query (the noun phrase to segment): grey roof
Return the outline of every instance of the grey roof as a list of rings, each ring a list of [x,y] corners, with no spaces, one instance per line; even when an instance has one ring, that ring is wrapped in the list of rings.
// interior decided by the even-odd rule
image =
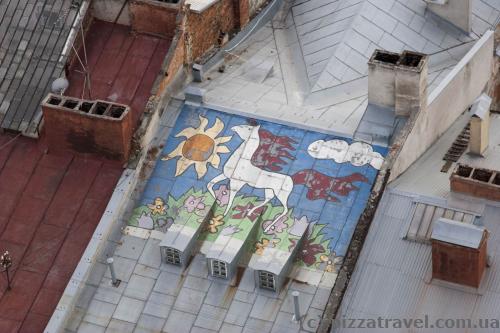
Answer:
[[[274,121],[298,124],[303,127],[346,136],[356,136],[370,142],[383,143],[391,126],[378,126],[371,128],[372,123],[359,124],[367,108],[367,61],[375,48],[398,52],[406,49],[429,53],[428,92],[432,92],[484,32],[489,29],[500,15],[500,2],[495,0],[473,0],[473,33],[467,35],[439,17],[427,14],[424,0],[296,0],[277,14],[273,21],[254,31],[247,39],[227,51],[234,56],[225,60],[225,69],[221,74],[216,66],[205,74],[211,79],[198,84],[206,90],[205,101],[210,107],[261,117]],[[403,124],[397,121],[396,129]]]
[[[299,39],[303,52],[310,84],[313,92],[334,86],[363,77],[367,74],[367,61],[376,48],[397,52],[407,49],[430,54],[436,53],[472,40],[479,36],[496,22],[500,16],[500,2],[493,0],[472,0],[472,34],[469,36],[442,19],[426,11],[426,3],[422,0],[307,0],[300,1],[293,6],[293,14]]]
[[[485,231],[484,227],[480,227],[465,223],[445,218],[439,218],[434,224],[432,232],[431,239],[471,248],[478,249],[484,236]]]
[[[198,230],[188,226],[181,224],[174,223],[168,230],[164,235],[162,240],[159,245],[161,247],[166,247],[173,248],[182,252],[186,250],[187,247],[196,236],[197,238]]]
[[[495,317],[500,305],[500,235],[497,221],[500,213],[500,207],[487,203],[480,223],[491,233],[488,242],[488,253],[491,257],[491,266],[486,269],[479,291],[461,287],[445,286],[431,279],[431,245],[405,240],[402,236],[405,225],[404,221],[411,211],[414,193],[405,193],[389,188],[384,194],[377,211],[340,308],[337,318],[376,318],[380,316],[387,318],[422,318],[428,314],[430,322],[437,318],[469,318],[473,319]],[[338,329],[333,332],[352,332],[347,329]],[[452,332],[463,332],[458,329]]]
[[[493,99],[486,94],[484,93],[478,97],[476,101],[472,104],[471,111],[472,115],[480,118],[483,119],[488,115],[492,101],[492,100]]]
[[[34,122],[38,123],[39,106],[40,102],[50,87],[51,82],[62,74],[64,67],[65,59],[60,57],[74,21],[77,16],[78,7],[73,0],[46,0],[42,1],[24,0],[2,0],[0,4],[0,128],[16,130],[24,130]]]
[[[473,223],[476,217],[476,214],[453,208],[447,208],[447,203],[427,203],[421,200],[413,202],[412,210],[409,216],[409,226],[405,238],[417,241],[427,242],[431,239],[431,235],[434,231],[434,227],[439,220],[443,218],[454,220],[469,225]]]

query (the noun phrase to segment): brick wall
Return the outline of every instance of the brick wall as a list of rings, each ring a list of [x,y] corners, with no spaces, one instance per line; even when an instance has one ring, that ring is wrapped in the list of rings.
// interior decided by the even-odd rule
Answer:
[[[185,36],[184,31],[180,31],[174,38],[167,54],[166,61],[166,65],[164,68],[164,78],[160,82],[156,94],[159,97],[172,81],[181,68],[184,66],[185,60]]]
[[[180,6],[179,4],[164,3],[147,0],[132,0],[130,3],[130,16],[132,29],[140,33],[149,33],[166,37],[171,38],[174,36],[176,28],[176,18],[178,14]]]
[[[432,240],[432,277],[442,280],[478,288],[480,284],[486,265],[487,252],[486,239],[483,239],[479,249],[473,249],[439,241]]]
[[[196,60],[212,48],[220,45],[219,41],[222,34],[230,32],[236,28],[238,20],[235,17],[235,10],[233,0],[219,0],[219,1],[201,13],[195,13],[190,11],[187,16],[187,28],[190,50],[190,60]]]

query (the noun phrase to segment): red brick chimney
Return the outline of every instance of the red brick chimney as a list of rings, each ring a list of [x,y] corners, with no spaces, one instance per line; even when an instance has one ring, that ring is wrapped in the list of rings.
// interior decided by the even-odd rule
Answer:
[[[44,131],[48,141],[49,149],[60,150],[69,150],[81,153],[86,153],[124,162],[128,160],[131,143],[132,133],[132,121],[129,106],[98,100],[90,101],[50,94],[42,101],[42,107],[44,123]]]
[[[431,236],[432,248],[432,277],[438,279],[471,287],[478,288],[485,269],[487,264],[487,232],[484,228],[462,222],[455,221],[444,218],[441,218],[435,222]]]

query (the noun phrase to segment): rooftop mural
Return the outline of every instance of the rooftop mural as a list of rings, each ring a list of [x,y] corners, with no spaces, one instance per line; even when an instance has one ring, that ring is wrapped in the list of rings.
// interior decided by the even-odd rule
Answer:
[[[294,248],[304,225],[308,225],[308,236],[302,247],[299,257],[302,264],[311,268],[333,270],[336,262],[344,256],[357,222],[365,206],[376,175],[382,164],[387,149],[348,139],[264,121],[229,114],[204,108],[185,105],[162,151],[162,158],[158,162],[147,185],[140,204],[129,221],[129,225],[166,232],[175,221],[196,225],[202,221],[211,208],[212,217],[201,236],[203,240],[214,241],[220,233],[245,240],[254,223],[261,223],[252,252],[262,255],[264,247],[272,247],[287,251]]]

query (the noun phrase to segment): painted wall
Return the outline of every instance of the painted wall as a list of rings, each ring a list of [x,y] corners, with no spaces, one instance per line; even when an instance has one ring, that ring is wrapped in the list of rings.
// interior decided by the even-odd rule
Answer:
[[[490,79],[493,61],[493,31],[488,31],[483,36],[455,67],[441,83],[428,97],[428,103],[427,110],[423,109],[409,120],[404,130],[407,135],[394,145],[396,150],[394,162],[391,168],[390,182],[401,174],[423,154],[454,122],[472,103],[483,91]]]

